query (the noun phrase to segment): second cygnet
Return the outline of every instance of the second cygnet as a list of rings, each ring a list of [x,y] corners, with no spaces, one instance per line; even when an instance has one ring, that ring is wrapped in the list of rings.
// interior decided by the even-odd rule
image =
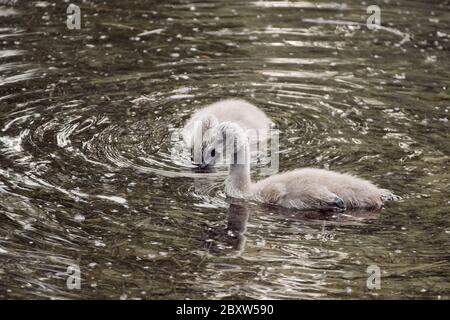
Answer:
[[[191,161],[202,169],[215,165],[217,157],[215,149],[211,149],[211,144],[215,138],[213,134],[215,128],[220,124],[224,122],[232,122],[237,124],[244,130],[250,132],[250,152],[257,144],[267,140],[269,130],[272,123],[265,113],[255,106],[243,100],[237,99],[226,99],[207,106],[195,112],[186,123],[183,129],[183,139],[191,155]],[[209,161],[205,161],[205,150],[210,150],[207,156]]]

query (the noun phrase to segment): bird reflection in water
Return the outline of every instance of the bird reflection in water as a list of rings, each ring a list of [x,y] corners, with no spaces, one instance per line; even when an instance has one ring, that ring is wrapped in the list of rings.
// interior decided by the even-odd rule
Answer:
[[[204,233],[201,238],[202,248],[209,254],[214,256],[229,257],[240,257],[245,248],[246,240],[247,222],[250,214],[258,209],[258,214],[260,214],[261,209],[272,215],[277,215],[293,221],[300,221],[307,222],[311,227],[317,223],[318,233],[324,235],[329,240],[329,235],[334,235],[334,229],[338,226],[356,224],[363,220],[378,219],[380,215],[380,210],[369,211],[365,210],[357,210],[342,212],[310,211],[305,211],[291,210],[277,207],[254,205],[241,200],[230,200],[230,205],[228,211],[227,223],[226,227],[222,226],[217,226],[205,225],[204,229]],[[325,231],[325,222],[329,222]]]
[[[206,226],[205,231],[201,239],[203,248],[210,254],[216,256],[236,257],[240,256],[245,246],[246,240],[245,234],[249,215],[249,209],[245,204],[239,203],[231,203],[228,212],[228,218],[226,227],[221,226]]]

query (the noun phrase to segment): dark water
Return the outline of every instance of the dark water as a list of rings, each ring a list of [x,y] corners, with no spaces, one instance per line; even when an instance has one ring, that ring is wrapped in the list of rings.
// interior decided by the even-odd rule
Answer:
[[[449,127],[450,93],[450,1],[375,1],[381,8],[382,28],[371,31],[366,26],[368,4],[361,1],[330,2],[316,1],[75,1],[82,8],[81,30],[66,29],[66,4],[62,1],[2,1],[0,8],[0,298],[69,298],[156,299],[179,298],[415,298],[450,299],[449,237],[450,141]],[[280,171],[306,166],[323,167],[364,177],[404,197],[402,202],[389,204],[382,212],[332,216],[310,213],[279,212],[252,204],[230,204],[223,194],[224,173],[199,175],[175,160],[171,132],[182,125],[194,108],[227,97],[240,97],[256,104],[271,117],[280,131]],[[66,288],[67,267],[78,264],[81,274],[81,290]],[[381,268],[381,289],[369,290],[366,284],[370,264]],[[255,179],[261,176],[258,168],[253,169]]]

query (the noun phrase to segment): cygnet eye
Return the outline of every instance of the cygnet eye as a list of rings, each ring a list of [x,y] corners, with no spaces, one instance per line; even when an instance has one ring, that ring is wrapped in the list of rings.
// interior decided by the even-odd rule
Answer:
[[[215,149],[213,149],[210,154],[211,154],[211,157],[215,157]]]

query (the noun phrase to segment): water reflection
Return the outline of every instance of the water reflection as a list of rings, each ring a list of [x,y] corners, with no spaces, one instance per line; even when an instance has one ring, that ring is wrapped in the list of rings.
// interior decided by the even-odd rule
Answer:
[[[215,256],[239,258],[245,249],[247,226],[249,215],[270,215],[288,221],[295,221],[312,225],[321,226],[321,230],[314,234],[308,233],[304,236],[306,240],[317,239],[321,241],[330,241],[335,239],[336,231],[340,227],[345,226],[358,225],[366,220],[379,219],[382,210],[350,210],[343,212],[304,210],[294,210],[268,205],[254,204],[241,200],[228,198],[226,203],[229,203],[227,214],[227,222],[226,226],[220,225],[211,225],[205,224],[202,236],[202,246],[207,253]],[[264,242],[264,236],[259,240]]]
[[[243,205],[237,204],[230,204],[227,215],[227,227],[206,227],[205,230],[202,241],[204,248],[210,255],[232,257],[239,257],[245,248],[246,237],[245,235],[247,222],[249,213],[247,208]]]
[[[248,298],[448,298],[449,266],[443,262],[448,256],[449,106],[449,22],[445,0],[422,3],[403,1],[382,4],[382,29],[366,29],[366,6],[357,1],[226,1],[207,2],[113,1],[102,3],[88,0],[79,5],[83,14],[81,30],[68,30],[65,23],[67,3],[56,1],[11,1],[0,8],[0,298],[111,298],[118,299],[243,297]],[[171,136],[198,107],[230,96],[245,99],[266,111],[280,132],[280,171],[309,166],[356,174],[402,195],[405,201],[389,205],[378,213],[329,215],[314,213],[284,212],[251,204],[229,204],[222,190],[227,168],[218,168],[212,172],[198,172],[183,163]],[[379,264],[384,279],[380,291],[368,291],[365,284],[367,265]],[[79,263],[83,278],[81,291],[69,291],[65,285],[68,264]],[[255,181],[264,175],[263,166],[251,167]]]

